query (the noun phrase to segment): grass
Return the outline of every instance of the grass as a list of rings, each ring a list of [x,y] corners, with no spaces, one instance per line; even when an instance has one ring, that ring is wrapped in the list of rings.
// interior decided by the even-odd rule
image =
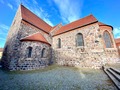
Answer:
[[[98,70],[86,68],[84,68],[68,67],[64,66],[52,65],[40,70],[26,71],[15,71],[9,72],[11,71],[5,71],[1,69],[0,70],[0,90],[35,90],[116,90],[115,86],[111,83],[109,78],[106,76],[102,70]]]

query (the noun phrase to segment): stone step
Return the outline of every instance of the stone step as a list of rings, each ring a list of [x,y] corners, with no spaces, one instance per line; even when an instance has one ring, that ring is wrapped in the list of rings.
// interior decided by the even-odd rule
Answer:
[[[118,74],[120,75],[120,71],[119,70],[114,68],[109,68]]]
[[[110,69],[106,69],[117,79],[120,83],[120,75],[115,72],[109,68]]]
[[[108,69],[104,69],[104,71],[113,82],[118,89],[119,90],[120,90],[120,82],[108,71],[106,70]]]

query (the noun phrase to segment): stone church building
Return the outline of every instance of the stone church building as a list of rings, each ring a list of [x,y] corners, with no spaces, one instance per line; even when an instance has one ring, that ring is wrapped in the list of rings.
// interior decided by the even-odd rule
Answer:
[[[2,62],[2,67],[11,70],[30,70],[39,69],[47,66],[51,64],[55,63],[59,65],[73,66],[86,67],[96,68],[100,68],[105,65],[111,63],[116,63],[120,62],[119,57],[118,49],[116,46],[115,40],[113,34],[113,27],[109,25],[100,22],[92,15],[90,15],[78,20],[63,26],[62,24],[59,24],[53,27],[49,25],[29,10],[25,7],[22,5],[20,5],[18,10],[13,21],[7,37],[6,43],[4,49],[1,64]]]

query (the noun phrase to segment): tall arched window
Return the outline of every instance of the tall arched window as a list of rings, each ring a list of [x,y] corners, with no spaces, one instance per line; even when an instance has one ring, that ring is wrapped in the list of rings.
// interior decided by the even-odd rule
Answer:
[[[84,46],[84,44],[83,35],[80,33],[78,33],[76,39],[76,45],[79,46]]]
[[[58,38],[58,48],[61,48],[61,40],[62,39]]]
[[[30,58],[32,54],[32,47],[28,47],[27,50],[28,55],[27,53],[28,57],[29,58]]]
[[[41,54],[41,58],[44,58],[45,56],[45,48],[43,48]]]
[[[106,48],[112,48],[112,46],[111,41],[112,43],[110,35],[108,32],[108,31],[105,31],[103,35]]]

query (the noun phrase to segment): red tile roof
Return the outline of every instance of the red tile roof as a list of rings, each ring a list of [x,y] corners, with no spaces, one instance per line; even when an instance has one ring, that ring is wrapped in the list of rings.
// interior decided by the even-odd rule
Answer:
[[[107,25],[101,22],[98,22],[98,25]]]
[[[120,44],[120,38],[116,39],[115,40],[116,44]]]
[[[21,4],[21,9],[22,19],[30,23],[39,28],[48,33],[49,33],[52,27],[46,23],[46,22],[41,19],[36,15],[22,5]]]
[[[53,30],[57,25],[53,27],[52,27],[45,22],[29,10],[22,5],[21,6],[21,12],[22,20],[23,20],[40,29],[49,34],[51,30]],[[99,21],[92,15],[88,15],[90,16],[87,16],[83,18],[73,22],[61,27],[58,31],[57,30],[54,36],[67,32],[75,29],[81,27],[91,24],[97,22],[99,23],[97,24],[101,26],[102,26],[106,25],[104,26],[110,26],[113,30],[113,27],[109,25],[103,24],[105,23],[98,22]]]
[[[110,25],[105,24],[101,22],[98,22],[98,25],[101,26],[108,26],[112,28],[113,31],[113,27]]]
[[[45,38],[41,33],[37,33],[30,35],[20,40],[23,41],[37,41],[41,42],[51,45],[50,43],[48,43],[48,42]]]
[[[51,31],[55,28],[57,27],[57,25],[53,27],[52,26]]]
[[[92,23],[97,22],[97,20],[93,15],[89,15],[89,16],[83,18],[73,22],[62,27],[55,33],[55,36],[63,33],[69,31],[73,29],[87,25]]]
[[[119,47],[120,45],[120,38],[116,39],[115,40],[116,46]]]

